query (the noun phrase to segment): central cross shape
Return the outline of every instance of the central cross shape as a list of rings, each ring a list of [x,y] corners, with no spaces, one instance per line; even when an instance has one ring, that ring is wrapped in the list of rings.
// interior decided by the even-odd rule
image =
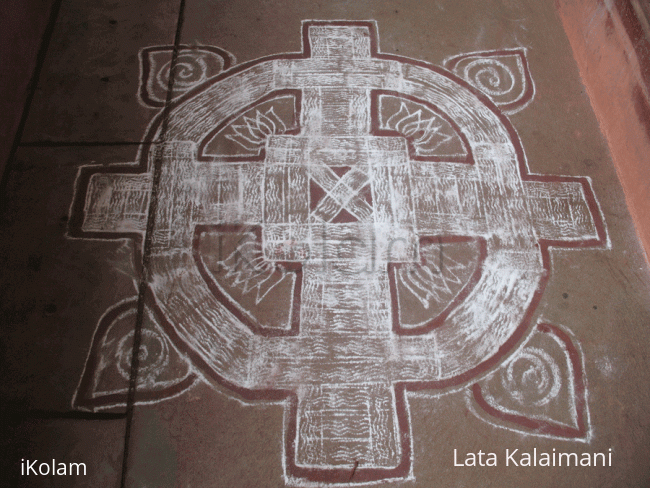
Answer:
[[[420,360],[406,360],[395,340],[392,311],[396,304],[389,284],[389,263],[419,262],[419,240],[412,184],[412,167],[406,137],[371,134],[371,89],[350,85],[331,88],[324,74],[319,85],[303,87],[299,135],[274,135],[267,140],[264,164],[264,217],[261,234],[265,258],[270,261],[299,262],[302,266],[302,289],[299,336],[282,340],[287,348],[267,362],[275,368],[274,388],[284,388],[297,393],[295,439],[292,449],[297,466],[348,470],[358,464],[360,480],[372,470],[403,470],[409,464],[410,446],[403,438],[408,427],[403,391],[395,391],[394,382],[424,378],[437,379],[433,340],[421,337],[410,352],[419,351]],[[353,54],[346,45],[329,47],[328,59],[344,60]]]

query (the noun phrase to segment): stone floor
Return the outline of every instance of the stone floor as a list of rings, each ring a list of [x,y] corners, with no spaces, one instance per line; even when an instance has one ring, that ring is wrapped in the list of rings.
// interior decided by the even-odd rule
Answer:
[[[530,0],[297,2],[262,1],[61,0],[47,47],[38,59],[38,80],[0,187],[0,315],[3,487],[281,487],[285,486],[496,487],[641,487],[650,485],[650,274],[616,172],[554,3]],[[84,476],[71,463],[85,463]]]

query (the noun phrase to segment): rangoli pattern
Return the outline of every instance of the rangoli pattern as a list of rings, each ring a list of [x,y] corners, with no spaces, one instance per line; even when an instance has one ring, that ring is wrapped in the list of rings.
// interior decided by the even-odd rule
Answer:
[[[169,105],[154,118],[144,140],[160,142],[143,145],[136,162],[108,167],[84,166],[78,174],[68,236],[81,239],[134,239],[140,264],[145,240],[152,244],[146,259],[148,275],[136,403],[156,402],[178,395],[198,381],[208,382],[244,402],[275,402],[284,405],[283,464],[287,485],[355,484],[412,477],[415,464],[408,397],[421,393],[434,399],[463,388],[474,413],[494,425],[536,435],[587,441],[591,433],[581,350],[564,327],[533,321],[550,273],[552,248],[608,247],[605,225],[588,178],[530,173],[519,137],[506,115],[523,109],[535,95],[524,49],[464,54],[446,61],[444,68],[380,52],[376,23],[304,21],[302,52],[277,55],[238,65],[223,49],[181,47],[174,68],[170,46],[155,46],[142,51],[141,103],[154,109]],[[100,320],[73,405],[88,410],[119,407],[126,403],[137,298],[110,308]],[[170,98],[165,91],[170,75],[177,77]]]

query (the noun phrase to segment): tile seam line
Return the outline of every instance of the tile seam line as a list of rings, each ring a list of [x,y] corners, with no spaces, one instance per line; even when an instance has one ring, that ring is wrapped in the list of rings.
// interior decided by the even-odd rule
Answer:
[[[90,412],[78,411],[36,410],[36,409],[18,413],[14,412],[8,412],[9,418],[14,421],[37,420],[52,421],[63,420],[86,421],[103,421],[122,420],[126,418],[126,412]]]
[[[149,263],[153,239],[153,231],[158,204],[158,188],[160,183],[162,168],[162,163],[167,135],[175,78],[175,68],[177,64],[184,18],[185,0],[180,0],[173,47],[165,105],[162,110],[162,119],[159,140],[160,148],[154,148],[153,175],[152,186],[146,230],[142,246],[142,269],[138,292],[138,300],[131,359],[131,366],[126,406],[126,414],[120,487],[127,488],[128,465],[136,394],[139,369],[139,355],[141,343],[145,306],[149,277]]]
[[[122,146],[133,146],[150,145],[162,142],[157,140],[149,141],[124,141],[117,140],[113,141],[34,141],[22,142],[18,144],[18,147],[23,148],[46,148],[69,147],[99,147]]]
[[[5,193],[10,166],[12,165],[22,137],[30,111],[31,105],[40,79],[41,73],[47,54],[63,0],[54,0],[51,9],[47,25],[43,33],[36,59],[36,63],[28,84],[27,90],[27,94],[20,119],[11,148],[0,177],[0,208],[4,207],[4,203],[6,197]]]

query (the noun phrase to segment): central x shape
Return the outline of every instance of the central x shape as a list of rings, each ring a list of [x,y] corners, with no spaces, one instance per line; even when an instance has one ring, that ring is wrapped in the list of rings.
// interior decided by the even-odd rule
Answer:
[[[312,220],[317,222],[336,223],[352,222],[356,221],[367,222],[372,220],[372,196],[368,171],[358,167],[351,168],[346,166],[329,166],[317,164],[310,167],[310,216]]]

